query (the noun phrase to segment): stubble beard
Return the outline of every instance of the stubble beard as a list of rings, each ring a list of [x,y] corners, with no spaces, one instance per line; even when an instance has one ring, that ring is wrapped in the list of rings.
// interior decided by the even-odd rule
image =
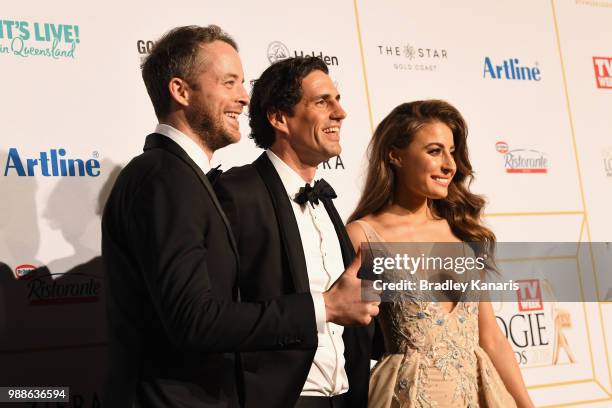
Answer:
[[[222,118],[216,118],[209,112],[203,111],[195,112],[191,111],[186,113],[186,118],[190,126],[194,132],[206,146],[208,146],[213,152],[230,144],[235,143],[231,135],[225,128],[222,121]]]

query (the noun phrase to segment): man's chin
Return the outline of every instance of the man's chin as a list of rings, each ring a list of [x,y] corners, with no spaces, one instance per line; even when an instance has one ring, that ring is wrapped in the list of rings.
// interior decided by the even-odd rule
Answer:
[[[226,131],[225,134],[225,138],[229,145],[230,144],[234,144],[240,141],[241,137],[241,133],[238,131],[232,130],[230,131]]]
[[[329,158],[332,158],[340,155],[342,151],[341,147],[339,146],[328,150],[328,154]]]

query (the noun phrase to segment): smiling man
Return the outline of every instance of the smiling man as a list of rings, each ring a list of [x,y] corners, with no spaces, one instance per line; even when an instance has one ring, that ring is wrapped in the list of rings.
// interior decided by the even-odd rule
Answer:
[[[315,351],[317,342],[317,318],[315,306],[323,295],[314,296],[307,292],[287,295],[250,303],[241,302],[238,284],[239,256],[231,228],[208,179],[209,161],[215,151],[240,139],[238,117],[249,101],[243,85],[244,73],[235,42],[217,26],[187,26],[173,29],[157,42],[142,65],[142,75],[159,122],[154,133],[147,136],[143,153],[131,161],[119,175],[106,205],[102,221],[102,253],[107,278],[105,287],[109,326],[110,358],[108,378],[103,397],[106,407],[190,408],[242,406],[244,400],[243,373],[237,352],[284,349]],[[354,262],[327,294],[323,319],[343,324],[367,324],[379,308],[360,301],[360,282],[356,275],[359,264]]]
[[[316,171],[319,164],[341,153],[340,132],[346,113],[340,103],[340,96],[328,73],[328,68],[321,59],[313,57],[296,57],[277,62],[264,71],[253,87],[250,111],[251,136],[257,145],[266,150],[254,163],[226,172],[214,186],[236,237],[240,259],[240,289],[245,301],[263,301],[290,294],[310,293],[313,297],[318,331],[317,350],[302,350],[241,353],[244,371],[246,407],[311,408],[326,407],[367,407],[371,326],[364,327],[344,327],[330,321],[330,303],[334,298],[328,290],[353,259],[354,253],[341,219],[332,203],[335,193],[325,181],[317,178]]]

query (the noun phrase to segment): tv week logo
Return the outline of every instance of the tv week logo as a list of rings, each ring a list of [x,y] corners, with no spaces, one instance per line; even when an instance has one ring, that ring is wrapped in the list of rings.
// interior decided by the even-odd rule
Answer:
[[[597,86],[599,88],[605,88],[612,89],[612,57],[593,57],[593,63],[594,67]]]
[[[528,279],[526,280],[519,280],[515,281],[519,284],[519,288],[517,291],[517,298],[519,310],[521,312],[543,310],[542,293],[541,287],[539,279]]]

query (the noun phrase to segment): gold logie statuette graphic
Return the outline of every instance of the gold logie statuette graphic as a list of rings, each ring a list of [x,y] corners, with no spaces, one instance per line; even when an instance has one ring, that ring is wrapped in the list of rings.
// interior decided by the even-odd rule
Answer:
[[[571,314],[567,310],[556,308],[555,311],[556,316],[554,320],[555,332],[554,339],[555,337],[555,345],[554,347],[552,365],[557,365],[558,364],[560,349],[563,349],[567,355],[569,360],[572,364],[576,363],[576,360],[569,344],[563,330],[568,329],[572,327],[571,320]]]

